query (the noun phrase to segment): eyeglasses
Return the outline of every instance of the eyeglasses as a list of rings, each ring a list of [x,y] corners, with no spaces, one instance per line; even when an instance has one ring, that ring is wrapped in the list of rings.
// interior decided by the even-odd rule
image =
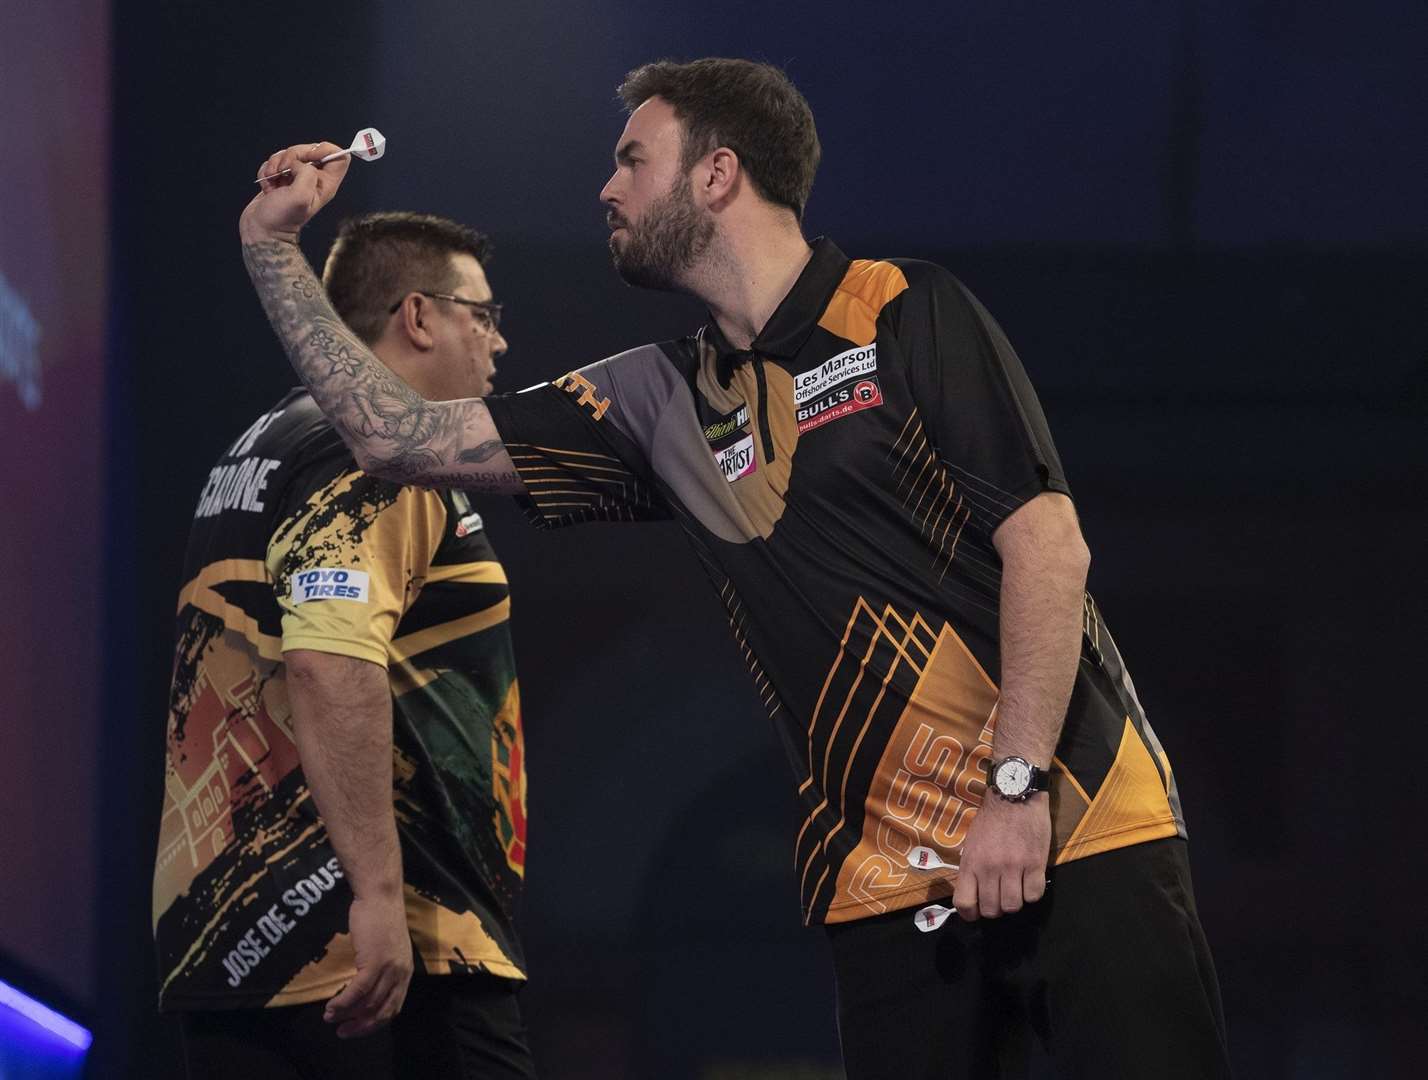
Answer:
[[[477,317],[490,332],[499,332],[503,304],[491,301],[479,301],[460,297],[452,294],[419,290],[412,290],[420,295],[430,298],[445,300],[468,306],[474,310]],[[396,312],[405,298],[392,305],[389,309],[389,315]]]

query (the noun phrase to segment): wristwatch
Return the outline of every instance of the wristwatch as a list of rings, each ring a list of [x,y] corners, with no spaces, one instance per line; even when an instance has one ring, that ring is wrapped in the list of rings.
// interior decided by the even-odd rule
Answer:
[[[1049,772],[1041,769],[1019,756],[1009,756],[992,762],[989,768],[989,787],[1005,800],[1021,802],[1026,801],[1033,792],[1049,790]]]

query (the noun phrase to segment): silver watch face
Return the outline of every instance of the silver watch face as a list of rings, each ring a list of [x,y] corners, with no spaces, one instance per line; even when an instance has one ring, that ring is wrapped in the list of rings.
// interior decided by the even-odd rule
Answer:
[[[996,789],[1004,796],[1016,797],[1024,793],[1030,788],[1032,775],[1028,764],[1018,759],[1008,759],[998,765],[994,778]]]

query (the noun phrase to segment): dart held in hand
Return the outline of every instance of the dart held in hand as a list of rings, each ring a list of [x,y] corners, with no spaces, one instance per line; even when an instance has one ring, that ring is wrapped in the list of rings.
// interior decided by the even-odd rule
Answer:
[[[377,129],[368,127],[361,130],[354,136],[352,143],[348,148],[327,155],[313,163],[319,167],[326,163],[343,157],[350,156],[367,161],[374,161],[385,155],[386,139]],[[259,183],[292,173],[290,169],[284,169],[275,173],[258,177],[254,183]]]

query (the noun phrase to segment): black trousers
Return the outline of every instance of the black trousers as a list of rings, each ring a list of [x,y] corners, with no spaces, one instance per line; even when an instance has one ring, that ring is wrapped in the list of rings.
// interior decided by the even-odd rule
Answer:
[[[338,1039],[335,1027],[322,1019],[325,1002],[263,1009],[215,1010],[180,1014],[189,1076],[195,1080],[438,1080],[527,1080],[536,1076],[516,995],[519,983],[482,975],[427,975],[415,973],[403,1009],[389,1026],[363,1038]]]
[[[1216,1080],[1230,1075],[1221,1000],[1211,957],[1195,908],[1186,843],[1170,838],[1103,853],[1052,869],[1045,898],[1014,915],[967,924],[954,914],[938,932],[922,933],[914,925],[912,909],[828,927],[837,984],[840,1035],[848,1080],[1000,1080],[1027,1075],[1032,1036],[1040,1039],[1060,1078],[1114,1078],[1120,1080]]]

